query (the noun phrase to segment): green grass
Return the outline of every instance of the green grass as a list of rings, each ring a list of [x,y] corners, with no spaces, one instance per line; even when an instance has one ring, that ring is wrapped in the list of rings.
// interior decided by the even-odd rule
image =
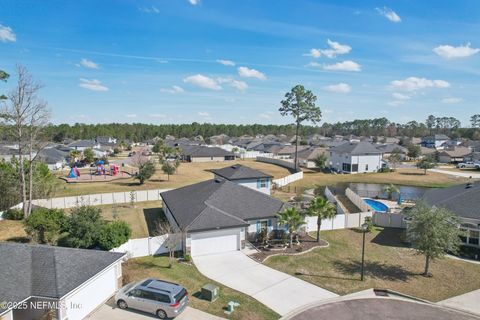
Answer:
[[[415,253],[412,249],[405,247],[400,240],[403,230],[399,229],[378,228],[366,235],[365,266],[365,282],[360,281],[362,234],[351,229],[322,232],[321,237],[329,242],[330,246],[326,248],[320,248],[300,256],[275,256],[267,260],[265,264],[271,267],[290,274],[342,295],[373,287],[394,290],[420,298],[436,302],[480,288],[480,265],[447,258],[434,261],[431,265],[432,278],[427,278],[421,275],[424,267],[424,257]]]
[[[192,265],[175,262],[172,268],[168,268],[168,258],[163,256],[149,257],[131,259],[123,265],[124,282],[129,282],[138,280],[149,277],[153,277],[178,283],[182,285],[188,290],[190,297],[190,306],[197,309],[222,317],[232,319],[261,320],[278,319],[279,315],[251,297],[219,284],[205,277]],[[200,298],[200,288],[207,283],[217,284],[220,289],[220,296],[215,302],[209,302]],[[228,316],[224,313],[224,309],[229,301],[235,301],[240,303],[232,315]]]

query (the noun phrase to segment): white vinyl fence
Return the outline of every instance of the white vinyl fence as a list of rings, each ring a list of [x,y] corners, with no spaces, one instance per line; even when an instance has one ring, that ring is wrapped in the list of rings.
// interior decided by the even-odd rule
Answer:
[[[160,236],[144,238],[132,239],[128,240],[127,242],[116,248],[109,251],[114,252],[120,252],[127,253],[128,258],[133,258],[156,255],[166,253],[170,250],[166,247],[168,244],[168,242],[173,243],[177,243],[176,250],[181,250],[182,246],[181,241],[179,238],[176,240],[169,239],[169,237],[180,237],[180,235],[167,235],[169,234]]]
[[[373,220],[372,220],[375,225],[383,227],[400,228],[406,228],[406,221],[405,223],[403,214],[393,213],[375,213],[373,216]]]
[[[295,170],[295,166],[293,160],[289,160],[291,161],[281,159],[266,157],[258,156],[256,159],[256,161],[273,164],[281,166],[291,170]]]
[[[287,185],[293,182],[303,179],[303,171],[302,171],[295,173],[279,179],[274,179],[273,182],[274,183],[276,187],[282,187]]]
[[[332,219],[326,219],[322,220],[321,231],[342,229],[351,228],[356,228],[361,226],[365,221],[365,217],[372,217],[373,213],[371,212],[360,212],[362,213],[346,214],[338,214]],[[312,232],[317,230],[317,218],[308,216],[305,221],[306,223],[305,227],[307,232]]]
[[[345,207],[342,202],[338,200],[338,199],[331,191],[328,187],[325,187],[325,189],[324,193],[326,197],[330,202],[335,203],[336,203],[337,209],[337,214],[347,214],[348,212],[348,211]]]
[[[79,205],[88,205],[93,206],[100,205],[117,204],[135,202],[140,202],[161,200],[160,193],[171,190],[172,189],[156,189],[152,190],[142,190],[126,192],[104,193],[65,197],[52,198],[48,199],[39,199],[33,200],[33,205],[53,209],[65,209],[75,207]]]
[[[373,209],[367,204],[366,204],[362,197],[361,197],[349,188],[348,187],[345,191],[345,194],[350,201],[357,206],[360,210],[364,212],[370,211]]]

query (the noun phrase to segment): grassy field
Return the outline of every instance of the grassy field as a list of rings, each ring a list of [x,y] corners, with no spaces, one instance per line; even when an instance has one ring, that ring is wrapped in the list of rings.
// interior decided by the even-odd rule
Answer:
[[[190,306],[197,309],[222,317],[233,319],[258,320],[278,319],[279,315],[254,299],[246,295],[229,288],[221,285],[205,277],[199,273],[194,265],[186,264],[175,262],[172,268],[168,268],[168,257],[143,257],[145,258],[132,259],[123,265],[124,281],[129,282],[149,277],[157,278],[182,284],[188,290],[190,297]],[[220,291],[220,296],[216,301],[211,302],[201,299],[200,292],[201,287],[209,283],[219,285]],[[229,301],[239,302],[240,306],[236,308],[233,314],[228,316],[224,313],[224,309]]]
[[[207,180],[213,178],[213,174],[207,170],[223,168],[237,163],[249,166],[249,167],[260,170],[277,178],[281,178],[290,174],[288,169],[275,165],[248,160],[239,160],[235,161],[195,163],[182,163],[179,168],[177,173],[168,177],[163,173],[157,164],[157,171],[153,177],[143,185],[139,185],[137,181],[132,178],[117,181],[88,183],[70,184],[63,182],[59,187],[55,195],[56,197],[97,193],[113,192],[152,189],[175,188]],[[68,171],[62,174],[68,174]]]
[[[428,278],[421,275],[424,267],[424,257],[416,254],[413,250],[404,246],[400,240],[400,236],[403,231],[399,229],[386,229],[378,228],[368,234],[365,252],[365,282],[360,280],[362,234],[352,229],[322,232],[322,237],[330,243],[330,247],[317,249],[309,253],[298,256],[275,256],[266,261],[266,265],[290,274],[342,295],[373,287],[393,290],[435,302],[480,288],[480,265],[447,258],[434,261],[431,265],[432,278]]]
[[[150,201],[148,202],[143,202],[135,203],[134,208],[129,204],[119,204],[115,206],[112,205],[98,206],[102,211],[102,216],[108,220],[113,220],[115,215],[119,219],[127,222],[130,226],[132,230],[132,238],[141,238],[156,235],[156,221],[162,220],[164,218],[161,201]]]
[[[1,220],[0,223],[0,241],[13,240],[21,240],[22,242],[26,240],[27,235],[24,229],[24,226],[22,221],[7,220]]]

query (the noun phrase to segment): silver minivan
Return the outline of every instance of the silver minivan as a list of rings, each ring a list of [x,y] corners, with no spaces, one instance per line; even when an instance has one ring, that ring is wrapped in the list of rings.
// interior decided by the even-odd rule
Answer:
[[[115,300],[118,307],[122,309],[130,308],[154,314],[160,319],[173,318],[179,315],[187,306],[189,301],[187,290],[181,285],[157,279],[150,278],[135,282],[125,285],[115,296]]]

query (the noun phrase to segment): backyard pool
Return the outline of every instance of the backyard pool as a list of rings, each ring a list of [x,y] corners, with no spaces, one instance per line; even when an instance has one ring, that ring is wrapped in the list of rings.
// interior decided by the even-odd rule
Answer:
[[[364,199],[364,202],[368,204],[372,209],[378,212],[388,212],[388,207],[383,203],[382,202],[371,199]]]

